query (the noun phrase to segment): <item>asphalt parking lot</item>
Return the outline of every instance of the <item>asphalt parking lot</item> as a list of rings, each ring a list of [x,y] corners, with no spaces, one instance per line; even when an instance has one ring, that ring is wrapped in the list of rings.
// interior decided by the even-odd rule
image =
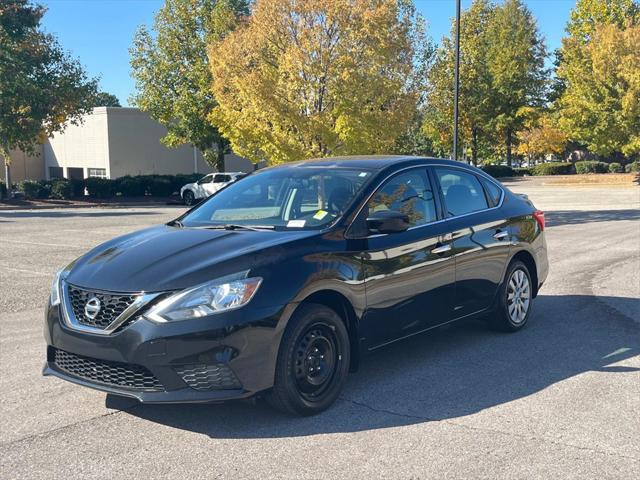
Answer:
[[[514,336],[488,331],[481,322],[459,324],[396,344],[366,359],[360,371],[351,376],[340,400],[329,411],[311,418],[288,418],[269,409],[262,401],[192,406],[144,406],[40,375],[45,352],[42,331],[43,308],[54,272],[87,249],[113,236],[172,219],[182,208],[82,209],[0,212],[0,458],[0,478],[361,478],[640,478],[640,188],[562,187],[521,180],[509,185],[514,191],[527,193],[537,206],[547,212],[551,273],[535,303],[529,327]]]

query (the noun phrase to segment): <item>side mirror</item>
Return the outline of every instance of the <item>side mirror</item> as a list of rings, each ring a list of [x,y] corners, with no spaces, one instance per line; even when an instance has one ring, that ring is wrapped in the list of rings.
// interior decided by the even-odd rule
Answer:
[[[409,219],[407,215],[398,211],[391,210],[389,211],[383,211],[373,212],[366,220],[367,228],[371,231],[375,233],[387,234],[388,233],[397,233],[405,231],[410,227]]]

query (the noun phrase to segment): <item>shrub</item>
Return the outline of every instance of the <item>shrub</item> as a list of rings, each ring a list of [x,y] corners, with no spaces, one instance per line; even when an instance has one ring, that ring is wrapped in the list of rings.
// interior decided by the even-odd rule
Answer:
[[[531,169],[533,175],[565,175],[574,173],[573,164],[565,162],[552,162],[550,163],[543,163],[536,165]]]
[[[170,179],[166,177],[162,176],[153,176],[148,183],[147,191],[150,195],[163,197],[170,196],[174,191],[173,185]]]
[[[108,198],[113,196],[114,192],[114,181],[109,179],[93,177],[85,179],[87,189],[90,196],[94,198]]]
[[[69,199],[74,195],[74,191],[72,182],[68,180],[64,179],[57,179],[51,181],[50,198],[57,199]]]
[[[84,196],[85,192],[85,179],[69,179],[70,184],[71,182],[72,188],[72,196],[75,197],[80,197]]]
[[[518,176],[533,175],[532,168],[528,167],[517,167],[519,168],[514,168],[515,174]]]
[[[624,171],[628,173],[635,172],[640,172],[640,161],[635,161],[626,165]]]
[[[624,168],[621,164],[616,162],[612,162],[609,166],[608,169],[610,173],[622,173],[624,172]]]
[[[4,180],[0,180],[0,199],[3,199],[7,197],[7,189]]]
[[[603,162],[593,161],[581,161],[575,163],[576,173],[580,174],[595,173],[606,173],[608,170],[608,164]]]
[[[480,168],[485,172],[495,178],[507,177],[511,177],[516,175],[514,169],[508,166],[500,165],[484,165]]]
[[[145,192],[145,184],[140,176],[125,176],[115,180],[115,191],[127,197],[144,196]]]
[[[47,187],[45,183],[33,180],[24,180],[17,183],[17,189],[23,193],[26,199],[33,199],[46,198],[49,192]]]

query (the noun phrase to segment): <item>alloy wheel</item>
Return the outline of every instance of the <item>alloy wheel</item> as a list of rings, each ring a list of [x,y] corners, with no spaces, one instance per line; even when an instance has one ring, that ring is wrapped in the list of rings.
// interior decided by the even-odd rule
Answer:
[[[507,290],[507,305],[509,318],[513,324],[518,325],[525,321],[528,313],[531,299],[531,291],[529,279],[526,273],[520,269],[516,269],[512,273],[509,279]]]

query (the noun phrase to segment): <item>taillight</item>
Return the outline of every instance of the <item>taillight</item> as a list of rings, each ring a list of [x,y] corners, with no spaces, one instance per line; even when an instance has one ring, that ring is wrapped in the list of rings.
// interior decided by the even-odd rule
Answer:
[[[539,225],[541,231],[543,231],[545,227],[545,215],[543,211],[537,210],[533,213],[533,217],[535,218]]]

